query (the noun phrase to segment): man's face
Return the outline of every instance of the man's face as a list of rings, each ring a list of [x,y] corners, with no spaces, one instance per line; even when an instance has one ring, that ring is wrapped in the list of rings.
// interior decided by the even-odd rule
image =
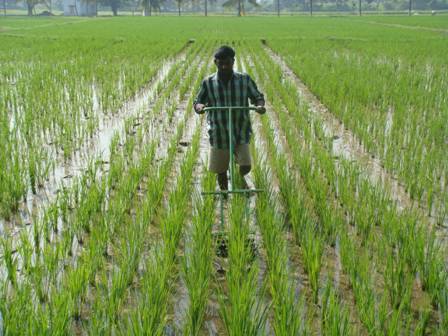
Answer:
[[[229,57],[228,58],[222,59],[216,59],[214,60],[216,67],[217,65],[218,72],[219,74],[228,75],[232,74],[233,70],[234,59]]]

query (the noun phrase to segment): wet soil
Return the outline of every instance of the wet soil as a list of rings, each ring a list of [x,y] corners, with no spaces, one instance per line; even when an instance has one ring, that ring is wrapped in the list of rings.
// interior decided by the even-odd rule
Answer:
[[[412,199],[399,179],[385,169],[383,163],[374,155],[368,152],[362,145],[360,140],[336,117],[319,100],[306,86],[281,57],[264,44],[263,48],[273,61],[281,67],[285,77],[292,81],[298,89],[299,93],[308,104],[310,109],[323,123],[323,127],[326,137],[333,139],[332,148],[336,162],[339,157],[343,157],[348,160],[355,161],[363,168],[366,176],[371,182],[384,188],[392,200],[396,202],[397,206],[400,210],[409,209],[418,210],[420,215],[429,225],[436,225],[436,215],[427,216],[428,212],[425,205]],[[436,226],[440,240],[444,245],[448,244],[448,232],[442,227]]]
[[[184,58],[186,54],[180,54],[174,58],[166,61],[158,72],[148,84],[130,100],[124,103],[122,107],[115,113],[106,115],[98,111],[100,117],[98,130],[94,136],[86,141],[80,148],[76,150],[71,159],[65,160],[60,157],[55,157],[56,162],[53,167],[52,172],[48,180],[42,188],[38,189],[34,195],[30,187],[25,201],[20,204],[18,212],[10,221],[3,221],[3,225],[8,227],[12,232],[13,237],[21,230],[16,228],[23,223],[29,223],[33,221],[33,216],[38,217],[50,203],[54,201],[59,191],[63,188],[70,188],[75,178],[80,176],[87,168],[92,159],[103,164],[103,168],[99,171],[104,173],[108,170],[110,145],[113,137],[116,133],[123,135],[125,131],[125,120],[132,117],[138,121],[140,113],[149,113],[148,108],[156,97],[158,84],[165,79],[171,67],[178,61]]]
[[[342,304],[349,312],[351,327],[360,335],[367,335],[368,333],[363,324],[360,320],[357,312],[356,303],[350,282],[342,267],[339,246],[339,239],[337,239],[335,246],[326,246],[322,261],[322,268],[320,276],[320,284],[324,284],[327,280],[332,279],[334,287],[342,300]],[[282,134],[280,124],[275,113],[269,113],[268,116],[273,129],[275,130],[274,139],[278,150],[285,153],[290,167],[293,167],[290,150],[286,139]],[[311,299],[311,290],[305,273],[301,274],[305,274],[304,279],[300,282],[304,289],[308,291],[307,302],[308,306],[314,309],[312,325],[319,331],[320,324],[319,307],[314,305]],[[415,288],[412,301],[417,303],[427,301],[427,294],[420,289]],[[384,286],[379,285],[382,281],[382,277],[377,270],[372,270],[372,275],[379,279],[373,283],[377,284],[375,290],[378,292],[384,292]],[[300,253],[298,247],[296,247],[296,252],[292,249],[291,259],[295,255],[296,263],[304,273],[304,269],[300,262]],[[266,147],[263,140],[256,138],[256,144],[264,149],[266,153]],[[254,124],[255,134],[261,134],[260,125],[255,122]],[[420,312],[425,309],[418,305],[415,307],[420,307],[413,312],[417,318]],[[356,234],[353,227],[348,227],[353,239],[357,239]],[[431,319],[435,323],[436,316],[436,312],[432,310]],[[267,101],[267,111],[273,111],[272,107]],[[335,207],[341,206],[335,200]],[[289,242],[290,247],[293,242]],[[289,240],[293,241],[292,236]]]
[[[284,230],[284,236],[286,243],[286,249],[288,257],[288,266],[290,279],[295,286],[296,291],[295,294],[297,298],[304,296],[306,305],[304,306],[305,311],[311,319],[313,328],[313,332],[318,333],[319,327],[319,317],[317,314],[318,308],[314,303],[312,299],[312,293],[308,278],[305,272],[305,269],[301,259],[300,249],[295,240],[294,235],[288,230]],[[275,158],[265,156],[268,152],[266,143],[261,128],[260,122],[256,116],[252,123],[254,130],[254,137],[258,155],[261,156],[260,163],[268,169],[270,183],[273,191],[280,195],[280,185],[277,177],[272,171],[272,166],[268,163]],[[276,148],[281,152],[285,154],[287,149],[280,137],[282,136],[277,129],[274,136]],[[280,203],[276,203],[276,207],[282,214],[286,214],[286,211]],[[267,111],[273,111],[272,107],[269,102],[266,102]],[[290,156],[286,155],[288,162],[292,165]]]

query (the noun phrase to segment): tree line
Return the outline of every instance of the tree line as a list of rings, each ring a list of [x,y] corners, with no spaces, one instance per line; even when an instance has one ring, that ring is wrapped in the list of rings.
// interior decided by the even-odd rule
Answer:
[[[409,14],[414,10],[448,10],[448,0],[76,0],[94,3],[102,9],[109,8],[114,16],[118,15],[120,10],[124,10],[141,13],[145,16],[150,16],[159,13],[177,11],[179,16],[184,11],[202,13],[207,16],[210,11],[216,12],[233,11],[237,16],[242,16],[249,12],[261,11],[268,12],[276,12],[279,14],[283,11],[301,11],[308,12],[312,15],[315,11],[355,11],[361,14],[362,10],[369,11],[377,11],[408,10]],[[4,12],[6,16],[7,3],[12,4],[25,4],[27,9],[28,15],[35,15],[35,8],[38,5],[44,5],[50,14],[54,8],[63,9],[63,0],[3,0]]]

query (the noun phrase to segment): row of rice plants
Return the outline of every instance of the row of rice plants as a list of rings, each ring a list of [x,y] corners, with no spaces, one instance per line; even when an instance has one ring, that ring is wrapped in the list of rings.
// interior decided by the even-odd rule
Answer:
[[[266,323],[268,306],[263,303],[264,289],[258,287],[258,278],[259,270],[258,263],[253,253],[249,239],[250,227],[250,220],[249,201],[246,197],[236,194],[231,198],[230,209],[228,235],[228,269],[225,276],[226,282],[220,290],[219,300],[220,304],[219,312],[228,335],[257,335],[266,333]]]
[[[0,175],[2,192],[1,207],[2,217],[9,217],[16,209],[21,198],[26,196],[29,188],[33,193],[45,183],[61,150],[66,159],[87,139],[94,134],[98,127],[99,119],[109,111],[115,111],[155,74],[158,66],[164,58],[179,51],[182,47],[182,43],[160,42],[160,45],[148,45],[144,47],[134,47],[139,54],[126,57],[124,64],[117,65],[116,60],[123,53],[123,49],[112,46],[104,53],[104,46],[98,41],[88,41],[81,46],[86,52],[80,56],[78,49],[66,41],[61,41],[52,48],[61,48],[55,56],[54,50],[40,50],[32,44],[32,49],[36,49],[36,53],[30,56],[27,50],[12,48],[16,51],[14,62],[8,61],[11,56],[5,52],[1,54],[5,65],[1,70],[0,93],[5,99],[2,103],[2,140],[2,153],[5,166]],[[151,61],[143,65],[140,55],[144,58],[151,54]],[[115,98],[108,94],[104,98],[98,91],[114,92]]]
[[[193,138],[192,148],[188,153],[180,169],[181,175],[174,191],[168,196],[166,209],[160,210],[159,203],[163,195],[163,189],[158,188],[150,182],[148,188],[148,196],[144,203],[142,214],[152,214],[151,217],[145,217],[141,225],[134,226],[131,222],[123,232],[124,238],[118,239],[114,250],[121,251],[127,251],[123,259],[120,252],[117,258],[112,258],[111,262],[115,267],[109,276],[106,268],[102,273],[99,289],[93,301],[94,310],[91,324],[89,326],[90,332],[94,333],[103,332],[112,332],[116,327],[123,328],[136,328],[135,323],[141,323],[137,314],[127,316],[124,321],[118,322],[120,307],[123,304],[132,281],[136,277],[136,273],[140,263],[146,263],[140,259],[145,246],[145,234],[151,221],[155,221],[162,223],[161,232],[164,242],[163,246],[172,241],[169,251],[174,257],[175,249],[179,240],[182,224],[186,217],[187,210],[185,200],[190,191],[191,170],[197,153],[199,137],[199,127]],[[166,185],[171,169],[166,169],[172,166],[178,143],[185,129],[186,121],[191,116],[192,100],[190,99],[187,105],[189,113],[184,113],[183,120],[179,125],[176,132],[177,136],[172,139],[169,151],[169,159],[164,162],[160,175],[150,180],[156,183],[164,181],[162,185]],[[187,62],[190,72],[182,78],[189,86],[193,82],[197,84],[206,67],[205,63],[197,72],[198,60]],[[147,316],[145,319],[153,318],[157,320],[157,315],[163,312],[162,307],[158,306],[159,312],[151,317]],[[132,250],[128,247],[131,237],[141,237],[132,243]],[[158,244],[154,237],[148,237],[152,244]],[[179,93],[179,101],[183,101],[185,93]],[[138,211],[136,217],[138,221],[141,216]],[[192,51],[194,56],[200,49],[199,45],[196,52]],[[139,330],[143,332],[152,333],[147,330]],[[179,74],[184,75],[184,71],[180,70]],[[133,251],[133,255],[128,255],[129,251]],[[165,261],[175,262],[169,258]],[[157,195],[157,203],[153,198]],[[173,95],[171,90],[168,96]],[[179,83],[175,79],[173,83]],[[153,217],[157,215],[157,221]],[[135,266],[129,269],[129,265]],[[131,296],[138,296],[136,293]]]
[[[129,158],[125,160],[122,158],[119,160],[112,159],[110,171],[111,173],[108,178],[100,182],[102,192],[99,193],[102,195],[102,199],[95,198],[91,198],[87,197],[86,200],[87,200],[84,204],[92,206],[99,212],[105,211],[106,206],[101,204],[101,200],[104,200],[105,189],[107,184],[109,184],[109,188],[115,193],[117,189],[117,184],[113,182],[114,178],[118,177],[122,177],[123,167],[124,169],[123,161],[129,161],[133,158],[132,152],[136,145],[138,147],[142,145],[135,142],[131,136],[130,141],[126,141],[125,146],[123,146],[123,151],[124,149],[126,155],[124,157]],[[91,217],[94,215],[95,211],[93,212],[87,208],[83,211],[80,210],[75,213],[85,214],[81,218],[81,216],[72,218],[70,219],[77,223],[77,218],[81,219],[81,223],[87,221],[88,225],[94,224],[99,221],[104,224],[111,224],[120,222],[120,218],[123,218],[126,212],[125,208],[123,208],[127,203],[129,207],[131,205],[128,201],[123,203],[124,200],[118,199],[120,206],[114,207],[108,212],[111,216],[106,215],[99,218],[97,216]],[[76,294],[81,294],[84,289],[88,279],[92,279],[91,276],[84,277],[80,277],[80,275],[89,275],[87,274],[94,275],[98,265],[91,265],[90,266],[88,262],[86,267],[77,267],[75,271],[69,272],[69,275],[64,275],[65,278],[62,280],[66,284],[60,287],[66,288],[72,285],[77,288],[72,288]],[[112,225],[107,228],[110,230],[102,230],[98,231],[90,232],[90,235],[100,240],[93,239],[93,241],[97,243],[100,242],[101,244],[96,245],[89,240],[89,247],[94,247],[96,246],[96,250],[89,249],[85,250],[83,254],[79,258],[82,264],[86,260],[85,257],[90,255],[90,251],[97,251],[100,253],[102,249],[101,246],[107,251],[107,242],[111,237],[115,229],[116,225]],[[125,189],[123,193],[122,198],[128,199],[132,200],[132,194],[131,190],[135,190],[135,184],[129,182],[129,178],[124,185]],[[79,313],[74,313],[66,310],[67,314],[61,314],[61,323],[67,323],[67,318],[64,319],[64,316],[68,317],[73,315],[74,317],[79,316]],[[55,304],[58,303],[58,298],[65,297],[66,293],[62,294],[60,291],[57,295],[52,294],[51,296],[56,296],[56,299],[51,303]],[[83,301],[82,297],[78,297],[81,295],[74,295],[70,297],[74,300],[78,300],[75,302],[81,302]],[[107,206],[112,206],[110,198],[107,201]],[[94,191],[93,192],[95,195],[95,188],[91,187],[88,192]],[[76,279],[82,279],[86,280],[86,281],[80,281],[76,284]],[[135,174],[131,174],[131,178],[135,178]],[[178,139],[176,138],[173,143],[176,144]],[[131,169],[131,173],[132,172],[136,173],[137,171]],[[116,149],[112,149],[111,152],[112,153],[116,151]],[[120,172],[120,175],[113,173],[115,172]],[[71,244],[65,244],[64,246],[71,246]],[[96,233],[99,237],[95,237],[94,233]],[[86,228],[85,224],[80,227]],[[75,282],[71,282],[70,279],[75,280]],[[82,206],[78,209],[85,209]],[[107,180],[109,183],[103,183]],[[91,261],[90,257],[86,259]],[[85,272],[88,269],[92,271]],[[128,143],[132,143],[129,147]],[[127,193],[128,197],[124,197]],[[78,308],[78,305],[74,305],[74,306]],[[40,252],[39,248],[36,249]],[[98,258],[101,254],[96,255],[98,256]],[[100,218],[106,218],[105,220]],[[108,223],[109,221],[114,223]],[[76,224],[75,227],[79,227]],[[102,226],[101,229],[105,229]],[[85,254],[87,250],[87,256]],[[60,258],[63,255],[59,255]],[[56,256],[56,260],[59,258]],[[68,277],[68,280],[64,279]],[[102,233],[101,231],[106,231]]]
[[[101,202],[95,202],[98,196],[105,193],[98,193],[96,188],[86,188],[81,191],[76,181],[73,186],[73,195],[68,195],[68,189],[62,185],[57,197],[57,201],[49,205],[47,210],[42,217],[43,221],[47,223],[44,234],[48,233],[47,229],[52,225],[57,233],[60,216],[63,219],[62,224],[72,230],[71,236],[76,235],[80,241],[84,230],[89,233],[89,221],[94,207],[98,207]],[[119,162],[111,166],[108,172],[108,181],[107,190],[112,190],[114,187],[114,181],[122,173],[123,165],[133,157],[134,148],[140,146],[150,129],[154,132],[154,128],[150,126],[161,113],[161,110],[153,108],[150,114],[146,114],[144,120],[143,127],[138,128],[138,132],[133,131],[135,115],[128,117],[123,123],[125,128],[121,133],[126,137],[124,144],[127,160]],[[67,218],[67,211],[69,207],[77,209],[79,204],[81,209],[85,209],[83,212],[79,211],[76,215],[77,220],[68,227]],[[87,170],[92,172],[82,179],[89,177],[94,179],[102,173],[97,170],[97,165],[103,162],[91,158],[91,167]],[[113,156],[116,151],[119,144],[119,137],[114,137],[111,142],[111,156],[110,160],[114,160]],[[166,82],[173,81],[178,82],[178,78],[184,74],[181,72],[169,79],[165,78],[161,85],[167,85]],[[160,100],[166,100],[167,96],[163,95],[158,98],[154,107],[157,107]],[[175,87],[170,84],[169,88],[174,91]],[[83,203],[89,205],[88,209],[83,207]],[[84,186],[86,181],[82,181],[81,185]],[[70,198],[76,201],[69,201]],[[95,161],[95,167],[92,165]],[[44,236],[49,239],[48,235]],[[77,204],[78,199],[80,200]]]
[[[379,190],[371,186],[362,191],[367,192],[370,190],[369,197],[366,202],[358,202],[356,195],[357,186],[363,185],[362,181],[360,171],[354,173],[352,169],[352,175],[358,184],[349,186],[343,184],[348,182],[341,180],[337,174],[330,154],[322,147],[316,145],[315,141],[307,147],[313,151],[313,156],[308,156],[307,152],[302,150],[303,162],[308,164],[302,166],[302,171],[312,171],[313,166],[308,163],[312,162],[315,165],[321,163],[315,159],[321,160],[324,162],[317,170],[329,177],[333,178],[337,176],[339,180],[329,180],[334,193],[337,195],[337,190],[348,190],[351,192],[352,206],[353,211],[357,213],[356,223],[362,220],[362,215],[365,215],[365,211],[369,211],[370,219],[374,219],[379,217],[378,223],[390,223],[390,217],[396,218],[392,223],[393,227],[403,229],[399,230],[395,229],[403,234],[408,235],[406,240],[407,246],[406,250],[408,254],[412,251],[419,253],[428,250],[433,251],[431,240],[425,240],[425,236],[419,236],[417,240],[424,246],[416,246],[412,234],[412,230],[409,230],[409,225],[406,225],[412,217],[412,214],[399,215],[393,205],[385,202],[384,199],[385,195],[379,192]],[[297,96],[287,107],[290,113],[297,112],[293,114],[297,121],[293,123],[306,127],[309,122],[302,117],[307,114],[306,108],[297,108],[295,101],[299,101]],[[441,285],[443,288],[444,279],[442,275],[441,268],[432,274],[438,279],[438,284],[432,288],[438,296],[443,297],[444,290],[441,290]],[[284,119],[283,126],[286,131],[287,139],[290,144],[297,142],[297,134],[291,134],[290,127],[286,128],[286,125],[291,125],[291,120],[286,120],[282,113],[279,118]],[[428,262],[427,258],[420,266],[422,268],[431,264],[442,265],[438,260],[442,260],[440,254],[435,253],[430,257],[432,262]],[[370,244],[366,244],[366,246],[375,249],[375,235],[369,237]],[[390,250],[386,256],[392,260],[397,257]],[[405,237],[394,237],[395,242],[405,240]],[[264,69],[271,69],[276,68],[271,63]],[[392,283],[399,285],[400,278],[392,281]],[[400,297],[400,302],[405,300],[404,296],[397,295],[393,297]],[[387,290],[391,293],[391,288],[401,288],[394,285]],[[364,206],[364,212],[356,210]],[[377,247],[377,253],[385,250]],[[278,78],[274,73],[269,78]],[[294,97],[294,93],[289,92],[289,96]],[[356,202],[361,207],[353,207]],[[276,90],[278,91],[281,85],[277,85]],[[390,227],[383,232],[390,232]],[[384,261],[385,256],[382,252],[381,255]],[[383,214],[387,214],[389,217],[383,217]],[[392,302],[391,305],[396,306],[398,305]],[[365,184],[369,183],[364,178]],[[414,217],[414,222],[419,219]],[[375,225],[375,221],[369,225]],[[304,147],[298,144],[299,148]],[[311,177],[315,174],[309,174]],[[336,210],[334,214],[339,213]],[[354,164],[350,163],[351,167]],[[302,137],[304,132],[302,131]]]
[[[214,250],[213,251],[212,226],[215,221],[214,214],[215,200],[211,197],[207,197],[201,198],[197,193],[194,198],[194,211],[191,228],[186,232],[185,237],[186,244],[185,251],[185,256],[183,260],[183,278],[188,291],[189,304],[184,326],[184,334],[189,335],[199,335],[204,319],[208,299],[211,292],[211,284],[213,277],[213,267],[212,263]],[[211,174],[205,174],[202,179],[202,190],[212,190],[215,186],[215,177]]]
[[[428,212],[432,213],[431,209],[441,216],[446,217],[447,195],[446,191],[447,183],[446,138],[447,130],[445,121],[448,115],[446,90],[443,89],[448,76],[446,62],[441,61],[441,55],[446,53],[442,40],[434,39],[430,45],[430,58],[428,52],[420,53],[418,48],[404,52],[394,44],[383,42],[369,43],[359,50],[359,42],[350,42],[345,46],[333,41],[321,41],[317,44],[308,40],[292,41],[270,41],[269,44],[282,55],[294,71],[301,76],[310,87],[340,120],[355,133],[369,151],[380,157],[385,167],[398,176],[405,185],[412,198],[427,206]]]
[[[128,312],[123,314],[123,326],[136,334],[143,334],[158,335],[162,334],[167,325],[168,298],[175,278],[176,255],[183,227],[190,214],[190,199],[193,186],[193,168],[198,156],[201,123],[198,123],[194,133],[191,145],[180,168],[180,173],[177,179],[174,190],[168,196],[166,206],[158,216],[158,221],[160,225],[160,240],[151,239],[152,246],[149,257],[142,261],[143,267],[142,274],[138,276],[141,286],[136,288],[132,296],[136,298],[135,307]],[[188,107],[192,108],[191,101]]]
[[[317,216],[322,206],[316,202],[325,202],[327,200],[308,198],[307,194],[315,197],[315,193],[307,189],[295,176],[285,153],[277,149],[278,144],[274,138],[274,131],[267,120],[262,120],[263,134],[266,141],[271,163],[279,182],[279,187],[289,224],[290,224],[297,242],[300,247],[301,254],[312,292],[312,299],[310,304],[314,303],[320,314],[320,325],[322,333],[338,335],[354,334],[358,333],[349,323],[349,312],[346,304],[336,295],[333,287],[327,278],[325,287],[319,283],[325,244],[330,237],[326,233],[327,229],[322,229],[322,224],[325,219],[325,227],[336,226],[330,230],[336,232],[339,221]],[[312,324],[308,324],[308,331],[314,328]],[[261,81],[265,84],[268,76]],[[298,151],[291,154],[296,156]],[[317,305],[320,297],[320,306]]]
[[[292,276],[288,258],[288,252],[286,243],[284,230],[285,224],[284,219],[280,216],[278,196],[275,195],[269,182],[269,173],[261,159],[255,151],[252,151],[255,164],[254,174],[257,187],[266,190],[257,196],[256,210],[257,220],[263,239],[263,244],[266,250],[267,258],[269,292],[272,298],[272,307],[274,314],[272,325],[275,335],[305,335],[310,328],[306,322],[303,310],[304,300],[296,297],[296,288],[299,284],[291,280]]]
[[[43,249],[40,243],[34,247],[36,256],[35,260],[31,259],[27,276],[21,283],[12,284],[10,291],[6,285],[2,303],[2,312],[5,319],[5,329],[6,333],[16,334],[22,332],[25,325],[29,333],[38,334],[47,331],[53,334],[62,334],[67,333],[70,319],[80,317],[79,307],[84,297],[87,283],[94,280],[95,271],[103,264],[104,253],[107,249],[108,236],[121,222],[126,213],[140,180],[147,171],[148,161],[152,160],[155,145],[150,145],[143,151],[142,160],[131,164],[128,170],[134,174],[121,175],[115,185],[113,193],[106,199],[106,191],[107,179],[93,180],[88,187],[94,193],[98,193],[98,197],[88,199],[96,204],[82,202],[70,218],[71,222],[75,223],[78,219],[77,214],[90,214],[81,221],[86,221],[89,226],[89,235],[82,241],[78,241],[82,248],[75,260],[71,260],[73,239],[77,239],[73,232],[77,229],[68,227],[62,241],[53,246],[47,243]],[[122,151],[112,165],[116,164],[123,168],[124,154]],[[25,247],[30,244],[24,244],[19,251],[25,251]],[[29,256],[23,255],[23,260],[30,260]],[[61,253],[65,247],[69,252]],[[38,227],[39,223],[34,223],[34,227]],[[53,259],[56,263],[50,262],[49,258]]]

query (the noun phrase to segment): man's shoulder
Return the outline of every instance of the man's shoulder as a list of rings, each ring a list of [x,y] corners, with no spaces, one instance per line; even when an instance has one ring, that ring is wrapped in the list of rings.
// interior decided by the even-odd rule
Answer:
[[[215,79],[217,74],[216,72],[211,74],[210,74],[203,79],[204,82]]]
[[[240,78],[248,78],[250,77],[247,73],[243,72],[239,72],[235,71],[234,74],[235,77]]]

